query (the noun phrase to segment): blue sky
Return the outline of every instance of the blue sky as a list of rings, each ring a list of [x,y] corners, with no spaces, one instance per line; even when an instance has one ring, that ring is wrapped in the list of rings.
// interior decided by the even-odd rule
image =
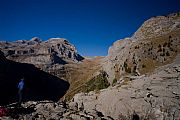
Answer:
[[[103,56],[107,55],[108,48],[112,45],[113,42],[119,39],[132,36],[132,35],[140,26],[143,22],[151,17],[159,15],[166,15],[170,13],[180,11],[180,0],[0,0],[0,40],[12,41],[22,39],[28,40],[35,36],[40,38],[46,40],[52,37],[57,37],[64,38],[68,39],[71,43],[75,45],[81,55],[88,56]]]

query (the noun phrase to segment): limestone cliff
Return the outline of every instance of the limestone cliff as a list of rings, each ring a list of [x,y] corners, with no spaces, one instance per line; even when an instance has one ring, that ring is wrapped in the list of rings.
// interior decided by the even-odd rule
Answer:
[[[164,35],[168,34],[174,31],[177,31],[180,27],[180,22],[179,15],[180,17],[180,12],[176,12],[178,13],[173,13],[166,16],[159,16],[153,17],[150,19],[144,22],[142,26],[136,31],[132,37],[133,40],[137,40],[148,39],[156,37],[160,37]]]
[[[109,81],[113,83],[113,79],[120,79],[121,76],[129,74],[134,75],[140,75],[145,73],[152,72],[156,67],[164,65],[171,62],[180,52],[180,15],[179,13],[175,13],[167,16],[162,16],[154,17],[144,22],[144,23],[135,33],[132,37],[116,41],[109,49],[108,54],[103,65],[104,69],[109,75]]]
[[[24,63],[29,63],[33,64],[37,66],[47,65],[58,64],[65,64],[71,62],[77,62],[82,60],[84,58],[78,54],[77,51],[74,46],[67,41],[67,40],[60,38],[52,38],[47,41],[43,41],[40,39],[36,37],[29,40],[20,40],[13,42],[1,42],[0,44],[0,48],[7,58],[14,61]]]

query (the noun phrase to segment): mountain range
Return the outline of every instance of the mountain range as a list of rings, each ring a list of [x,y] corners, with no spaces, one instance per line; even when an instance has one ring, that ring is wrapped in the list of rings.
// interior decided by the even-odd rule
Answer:
[[[180,56],[180,12],[178,12],[163,16],[153,17],[144,22],[140,28],[129,38],[118,40],[109,48],[107,56],[101,57],[95,57],[89,58],[79,55],[74,45],[70,44],[67,39],[59,38],[52,38],[46,41],[44,41],[37,37],[35,37],[30,40],[18,40],[13,42],[1,41],[0,44],[0,75],[1,85],[0,90],[4,99],[1,99],[1,104],[5,104],[16,101],[16,84],[21,77],[25,77],[27,86],[25,100],[28,101],[32,101],[51,100],[55,102],[60,100],[67,101],[68,107],[66,112],[62,112],[62,114],[51,119],[71,119],[118,119],[122,120],[127,119],[138,119],[157,119],[162,120],[164,119],[171,120],[180,118]],[[13,95],[13,99],[9,98]],[[25,120],[29,115],[25,116]],[[36,113],[41,112],[37,110]],[[45,116],[42,112],[41,114]],[[84,117],[81,116],[82,113]]]

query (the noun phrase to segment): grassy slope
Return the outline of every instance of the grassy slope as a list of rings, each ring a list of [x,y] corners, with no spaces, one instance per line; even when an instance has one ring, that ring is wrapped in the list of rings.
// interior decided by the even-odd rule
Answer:
[[[87,59],[83,60],[83,62],[82,63],[74,64],[69,64],[65,65],[67,76],[64,78],[67,79],[69,81],[70,85],[70,87],[66,95],[65,96],[67,100],[68,98],[68,100],[73,97],[76,93],[83,92],[85,92],[85,89],[87,85],[87,82],[94,77],[96,72],[98,72],[101,68],[101,64],[100,66],[101,59],[104,57],[96,57],[92,59]]]

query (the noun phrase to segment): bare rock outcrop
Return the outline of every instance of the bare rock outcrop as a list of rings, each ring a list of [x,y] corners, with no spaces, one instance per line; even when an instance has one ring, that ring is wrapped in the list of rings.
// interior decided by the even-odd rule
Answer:
[[[180,95],[179,90],[180,92],[180,67],[179,60],[180,56],[178,56],[173,63],[165,66],[160,67],[151,74],[144,75],[140,76],[128,76],[124,77],[122,81],[119,81],[114,87],[110,87],[104,90],[98,92],[82,93],[76,94],[73,99],[80,107],[83,102],[84,110],[92,114],[94,110],[101,112],[104,116],[109,116],[114,119],[128,119],[126,120],[132,119],[134,114],[138,115],[140,119],[152,119],[161,120],[166,119],[171,120],[180,118],[179,110],[180,106],[180,100],[179,102]]]
[[[91,120],[98,119],[109,120],[108,116],[104,116],[101,112],[95,111],[92,113],[88,113],[82,109],[81,110],[77,110],[73,109],[65,102],[55,102],[49,101],[45,100],[47,101],[39,101],[33,102],[35,101],[29,101],[22,104],[21,103],[21,107],[17,107],[11,106],[7,107],[9,112],[8,113],[6,116],[0,117],[0,119],[4,119],[2,120],[9,119],[7,120],[19,119],[38,120],[43,120],[48,119],[48,120],[52,119],[59,120]]]
[[[159,37],[167,34],[173,31],[175,31],[179,29],[180,29],[180,22],[179,15],[180,17],[180,12],[175,13],[171,14],[170,14],[166,16],[161,16],[153,17],[150,19],[144,22],[142,26],[136,31],[132,37],[132,39],[136,41],[136,40],[147,39],[153,38],[154,36]]]
[[[108,73],[109,77],[109,81],[112,83],[114,78],[119,80],[121,76],[129,74],[134,75],[141,75],[150,72],[152,72],[156,67],[164,65],[171,62],[180,52],[180,26],[179,28],[180,15],[179,13],[175,13],[167,16],[161,16],[152,18],[144,22],[144,23],[135,33],[132,37],[116,41],[113,45],[109,48],[108,55],[104,60],[102,64],[104,70]]]

